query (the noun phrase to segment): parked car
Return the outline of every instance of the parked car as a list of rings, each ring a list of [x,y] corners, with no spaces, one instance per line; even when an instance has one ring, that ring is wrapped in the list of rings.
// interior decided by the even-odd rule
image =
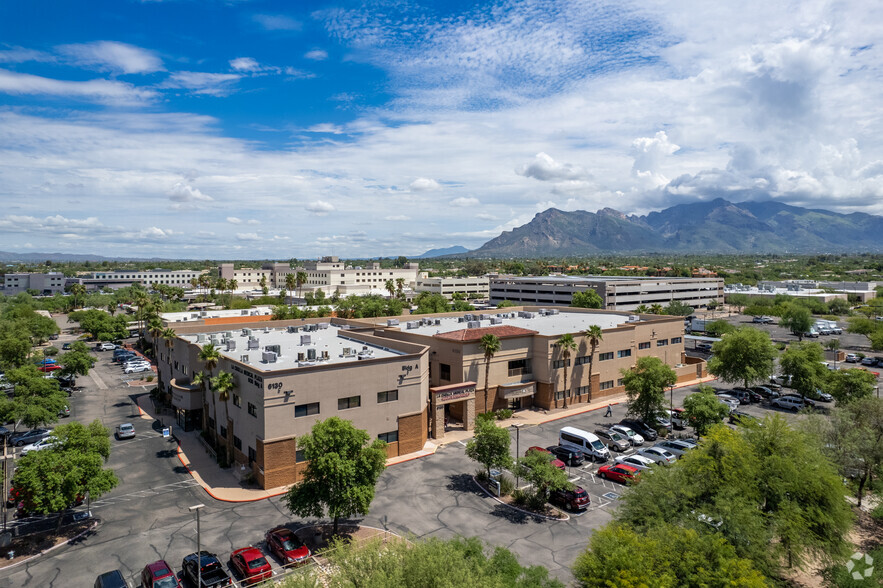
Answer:
[[[614,431],[622,435],[628,439],[633,447],[643,445],[645,438],[626,425],[618,424],[610,427],[610,430]]]
[[[622,419],[619,424],[630,428],[643,437],[645,441],[655,441],[658,435],[655,429],[637,419]]]
[[[790,396],[782,396],[784,397],[777,398],[771,401],[771,406],[797,412],[807,406],[802,398]]]
[[[595,429],[595,435],[606,445],[608,449],[615,451],[623,452],[627,450],[631,447],[630,441],[622,435],[614,431],[606,429]]]
[[[833,396],[821,390],[816,390],[816,392],[812,399],[828,403],[833,402],[834,400]]]
[[[134,427],[131,423],[124,423],[117,426],[116,430],[116,434],[117,438],[121,440],[134,438],[136,434]]]
[[[560,489],[551,491],[549,501],[551,503],[572,511],[577,511],[586,510],[590,504],[590,499],[589,495],[582,487],[576,486],[572,490]]]
[[[125,374],[140,373],[151,370],[149,364],[142,364],[134,366],[125,368],[124,371]]]
[[[62,350],[70,350],[71,348],[71,343],[67,342],[66,342],[62,344]]]
[[[309,548],[290,530],[284,527],[278,527],[270,530],[266,534],[266,541],[267,549],[285,566],[296,564],[305,563],[311,555]]]
[[[189,580],[191,584],[197,588],[214,588],[222,586],[229,586],[232,584],[231,579],[215,554],[205,551],[201,551],[198,553],[193,553],[185,556],[182,562],[182,571],[184,576]]]
[[[243,584],[250,584],[259,582],[272,578],[272,572],[271,566],[259,549],[250,546],[233,551],[230,558],[230,563],[231,567],[240,578]]]
[[[875,358],[873,357],[867,356],[863,358],[862,358],[860,364],[866,366],[875,366],[877,362]]]
[[[775,321],[771,318],[773,317],[765,316],[757,316],[753,317],[753,323],[764,324],[773,324],[774,322]]]
[[[58,416],[64,418],[71,416],[70,415],[70,410],[69,406],[66,405],[59,411]]]
[[[613,463],[620,464],[624,464],[642,470],[649,469],[655,462],[649,458],[638,454],[616,457]]]
[[[602,461],[609,459],[609,451],[602,441],[594,434],[582,430],[574,427],[564,427],[560,429],[558,443],[560,446],[567,447],[579,450],[588,457]]]
[[[761,397],[761,400],[766,399],[771,399],[780,396],[781,387],[777,385],[772,384],[768,384],[763,386],[756,386],[749,389],[754,393]]]
[[[38,428],[27,431],[12,434],[9,439],[9,444],[18,447],[32,444],[49,436],[51,432],[49,429],[42,428]]]
[[[673,463],[677,460],[676,456],[667,450],[661,447],[657,447],[653,446],[636,451],[636,455],[644,457],[653,461],[664,465],[668,465]]]
[[[658,447],[666,450],[674,455],[679,459],[681,457],[694,447],[694,446],[679,440],[661,440],[653,447]]]
[[[811,328],[811,329],[803,334],[804,337],[809,338],[817,338],[819,337],[819,333],[815,328]]]
[[[770,378],[770,383],[779,385],[783,387],[791,387],[791,376],[782,374],[783,375],[777,375]]]
[[[165,560],[159,560],[146,566],[142,571],[141,578],[141,583],[144,588],[180,588],[180,584],[175,573]]]
[[[701,343],[696,343],[695,348],[698,351],[711,352],[712,348],[712,344],[710,343],[703,343],[699,342]]]
[[[740,411],[733,411],[729,416],[729,422],[732,424],[736,424],[752,422],[756,422],[759,420],[753,415]]]
[[[813,408],[817,407],[816,406],[816,402],[812,399],[807,397],[802,397],[801,395],[792,393],[793,394],[789,394],[782,396],[785,397],[795,398],[798,400],[802,400],[806,406]]]
[[[546,449],[549,451],[558,459],[570,466],[578,466],[584,464],[585,456],[581,451],[570,448],[558,446],[551,446]]]
[[[33,443],[22,447],[19,455],[24,456],[32,452],[41,450],[52,447],[57,443],[57,438],[50,436]]]
[[[101,574],[97,577],[94,584],[94,588],[130,588],[129,584],[125,578],[119,570],[113,570]]]
[[[533,446],[528,448],[525,452],[525,457],[529,455],[532,451],[538,453],[548,456],[550,463],[555,467],[562,470],[566,469],[566,466],[564,462],[556,458],[552,452],[548,450],[538,446]]]
[[[641,471],[636,468],[628,465],[620,464],[609,464],[600,467],[598,471],[599,477],[623,483],[627,483],[635,481]]]
[[[116,349],[116,345],[112,343],[108,342],[103,342],[97,347],[102,351],[114,350]]]
[[[742,388],[734,388],[728,392],[729,395],[737,399],[741,405],[745,405],[750,404],[752,400],[751,394],[749,390]]]
[[[850,363],[858,363],[860,362],[860,358],[856,354],[850,353],[845,356],[845,362]]]
[[[724,393],[720,393],[716,395],[718,399],[729,407],[731,411],[738,409],[741,403],[734,397],[728,394]]]
[[[50,364],[45,364],[38,367],[38,370],[47,373],[62,369],[62,366],[55,363]]]

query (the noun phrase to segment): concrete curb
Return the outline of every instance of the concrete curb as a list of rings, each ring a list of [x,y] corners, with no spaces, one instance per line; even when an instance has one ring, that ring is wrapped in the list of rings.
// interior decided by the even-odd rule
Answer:
[[[71,542],[85,535],[94,529],[99,525],[99,521],[96,520],[90,527],[73,537],[46,550],[36,554],[28,558],[5,567],[0,567],[0,573],[17,567],[51,552],[59,548],[67,545]]]
[[[201,485],[199,486],[214,499],[218,501],[232,503],[244,503],[261,501],[280,496],[287,493],[287,489],[280,492],[267,495],[255,498],[245,499],[237,499],[223,498],[218,496],[212,492],[212,488],[205,483],[200,476],[191,469],[189,461],[185,461],[186,455],[178,444],[177,449],[177,457],[190,475],[194,479]]]
[[[507,507],[527,515],[538,517],[549,520],[561,522],[570,520],[570,516],[566,513],[562,511],[558,511],[563,514],[565,518],[552,517],[529,511],[520,508],[509,504],[501,500],[497,497],[490,493],[476,481],[475,476],[472,476],[472,482],[489,497],[501,504]]]

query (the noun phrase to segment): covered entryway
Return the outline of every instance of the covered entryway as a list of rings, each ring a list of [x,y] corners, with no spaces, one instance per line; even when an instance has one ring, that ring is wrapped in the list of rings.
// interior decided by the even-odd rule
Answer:
[[[516,410],[530,408],[533,404],[533,399],[536,392],[536,382],[519,382],[508,384],[502,384],[497,387],[497,398],[504,401],[509,409]]]
[[[471,381],[430,388],[430,436],[434,439],[444,438],[446,409],[450,406],[451,411],[461,418],[465,431],[474,429],[475,409],[475,393],[476,383]]]

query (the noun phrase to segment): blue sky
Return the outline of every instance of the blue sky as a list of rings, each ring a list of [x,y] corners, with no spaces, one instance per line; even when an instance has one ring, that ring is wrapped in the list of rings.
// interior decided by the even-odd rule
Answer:
[[[550,207],[592,210],[610,206],[637,215],[672,204],[723,197],[733,200],[768,199],[847,212],[883,213],[883,150],[881,142],[880,8],[873,3],[747,1],[731,8],[722,3],[534,0],[487,2],[295,2],[198,0],[55,2],[0,3],[0,250],[63,251],[116,255],[209,258],[272,258],[417,254],[429,248],[457,245],[475,247]]]

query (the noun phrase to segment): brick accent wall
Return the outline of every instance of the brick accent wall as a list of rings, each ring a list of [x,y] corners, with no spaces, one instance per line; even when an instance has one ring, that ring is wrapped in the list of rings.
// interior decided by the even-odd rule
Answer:
[[[267,443],[261,440],[257,440],[256,455],[256,461],[259,467],[263,468],[263,475],[256,471],[256,475],[263,489],[269,489],[292,484],[298,480],[298,467],[295,463],[296,442],[293,438]],[[305,467],[305,463],[300,465]]]
[[[548,383],[538,382],[537,385],[537,389],[534,400],[534,404],[539,407],[547,410],[553,408],[553,400],[552,385]]]
[[[398,425],[399,441],[395,444],[397,453],[390,457],[400,455],[422,450],[427,440],[427,419],[426,410],[416,413],[398,417]]]

